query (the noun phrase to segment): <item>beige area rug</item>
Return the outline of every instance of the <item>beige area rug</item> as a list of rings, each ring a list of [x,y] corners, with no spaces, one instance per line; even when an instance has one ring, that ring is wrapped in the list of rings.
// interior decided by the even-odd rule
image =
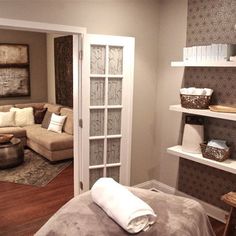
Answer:
[[[8,169],[2,170],[0,170],[0,181],[17,183],[20,184],[32,185],[35,186],[42,187],[46,185],[51,181],[61,172],[71,164],[72,162],[71,160],[67,161],[60,162],[55,164],[52,164],[44,158],[38,154],[29,149],[25,149],[25,159],[24,163],[16,167]]]

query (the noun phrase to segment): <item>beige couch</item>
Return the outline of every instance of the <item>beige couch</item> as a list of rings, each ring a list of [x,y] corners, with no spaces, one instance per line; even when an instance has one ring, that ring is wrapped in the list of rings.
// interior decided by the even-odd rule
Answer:
[[[41,127],[41,124],[36,124],[28,126],[20,127],[0,127],[0,133],[12,133],[16,137],[21,139],[24,145],[26,145],[36,152],[40,154],[52,162],[60,160],[68,159],[73,157],[73,110],[69,108],[64,107],[60,105],[56,105],[47,103],[27,103],[29,104],[24,104],[8,105],[0,106],[0,112],[5,112],[9,111],[11,107],[15,107],[22,108],[28,107],[47,108],[48,111],[67,116],[67,118],[63,127],[63,131],[61,134],[53,132]]]

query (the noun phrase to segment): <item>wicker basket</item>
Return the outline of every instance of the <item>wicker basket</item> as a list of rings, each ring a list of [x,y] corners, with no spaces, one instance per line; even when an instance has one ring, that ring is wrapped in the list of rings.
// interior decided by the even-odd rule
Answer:
[[[214,147],[209,146],[208,147],[206,143],[201,143],[203,144],[200,144],[202,154],[204,158],[206,158],[214,160],[221,162],[222,162],[230,157],[230,148],[226,149],[222,149]]]
[[[182,107],[190,109],[207,109],[209,108],[211,96],[201,95],[190,95],[180,94],[181,104]]]

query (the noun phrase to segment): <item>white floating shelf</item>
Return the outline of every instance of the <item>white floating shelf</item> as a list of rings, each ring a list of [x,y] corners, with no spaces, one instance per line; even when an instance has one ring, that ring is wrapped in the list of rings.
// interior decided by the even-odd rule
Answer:
[[[175,62],[171,62],[171,66],[174,67],[236,67],[236,62],[229,61],[221,62],[189,62],[177,61],[173,61]]]
[[[179,112],[190,114],[198,115],[203,116],[211,117],[216,118],[229,120],[236,121],[236,113],[229,113],[215,112],[211,111],[208,109],[187,109],[180,106],[182,105],[171,105],[169,108],[169,110]]]
[[[192,161],[216,168],[221,170],[235,174],[236,174],[236,160],[228,159],[223,162],[218,162],[213,160],[207,159],[202,157],[202,154],[195,154],[189,153],[182,151],[182,147],[179,145],[175,146],[174,146],[167,149],[167,152],[175,156],[190,160]]]

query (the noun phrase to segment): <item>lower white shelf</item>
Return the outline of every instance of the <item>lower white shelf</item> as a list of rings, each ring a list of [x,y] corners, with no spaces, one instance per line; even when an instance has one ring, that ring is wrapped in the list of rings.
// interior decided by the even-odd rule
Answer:
[[[196,162],[209,166],[231,173],[236,174],[236,160],[228,159],[223,162],[219,162],[205,158],[203,158],[202,154],[194,154],[182,151],[182,146],[180,145],[176,145],[178,146],[174,146],[167,149],[167,152],[174,155],[175,156],[190,160]]]
[[[227,113],[215,112],[211,111],[208,109],[188,109],[184,108],[180,105],[172,105],[168,108],[172,111],[180,112],[185,113],[197,115],[211,117],[216,118],[229,120],[236,121],[236,114],[234,113]]]

